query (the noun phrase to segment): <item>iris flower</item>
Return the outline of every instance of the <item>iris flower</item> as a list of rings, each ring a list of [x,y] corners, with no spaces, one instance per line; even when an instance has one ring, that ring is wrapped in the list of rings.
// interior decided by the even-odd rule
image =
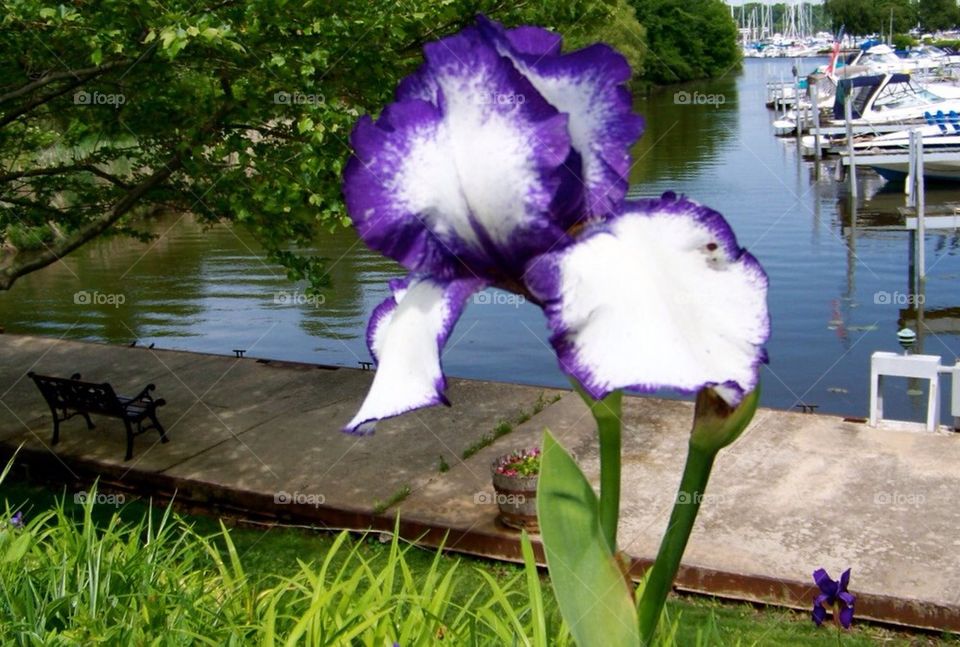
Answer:
[[[815,599],[812,614],[812,619],[819,627],[826,618],[827,608],[834,609],[839,608],[838,618],[841,626],[846,629],[850,627],[852,622],[854,611],[855,596],[848,592],[848,587],[851,569],[847,569],[842,573],[839,581],[832,580],[824,569],[820,568],[813,573],[814,580],[821,592]]]
[[[758,364],[766,360],[763,346],[770,332],[766,303],[767,277],[758,262],[740,246],[721,214],[673,192],[656,199],[625,200],[631,147],[643,132],[643,119],[632,112],[627,61],[603,43],[564,54],[559,35],[531,25],[509,30],[480,15],[476,25],[424,47],[424,65],[398,85],[394,102],[385,107],[378,119],[362,116],[350,137],[354,152],[344,173],[344,194],[353,225],[368,246],[399,262],[410,274],[389,284],[393,294],[373,311],[366,338],[378,369],[360,412],[344,427],[348,433],[370,433],[375,421],[446,401],[442,351],[470,296],[491,286],[520,294],[544,310],[560,367],[597,400],[618,389],[649,392],[666,387],[689,393],[711,385],[732,405],[756,386]]]

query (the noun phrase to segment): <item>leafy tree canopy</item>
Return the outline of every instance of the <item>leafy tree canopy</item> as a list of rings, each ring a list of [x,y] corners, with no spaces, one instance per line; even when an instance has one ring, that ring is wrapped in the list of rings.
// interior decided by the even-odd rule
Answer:
[[[75,0],[67,4],[48,0],[0,0],[0,289],[9,289],[18,277],[56,261],[99,234],[147,235],[136,230],[137,213],[162,208],[193,214],[205,221],[231,220],[253,231],[270,259],[287,266],[292,278],[308,278],[315,289],[323,285],[323,261],[304,252],[319,233],[346,223],[340,191],[341,172],[349,155],[348,134],[359,115],[376,111],[388,101],[398,80],[421,63],[421,44],[462,28],[479,12],[508,24],[535,23],[563,33],[572,48],[603,39],[625,52],[635,70],[643,70],[649,47],[631,0],[529,0],[517,3],[500,0],[207,0]],[[653,80],[706,76],[734,60],[735,32],[720,0],[655,0],[680,21],[695,15],[697,23],[669,26],[670,17],[656,19],[658,43],[668,42],[661,34],[702,34],[689,65],[681,65],[668,53],[673,75],[651,68]]]
[[[637,17],[646,30],[648,51],[645,63],[645,77],[655,83],[668,83],[719,76],[739,68],[741,56],[737,38],[737,27],[730,14],[729,8],[720,0],[631,0]]]
[[[919,0],[917,7],[917,13],[921,27],[927,32],[931,32],[948,29],[956,26],[960,20],[960,12],[957,5],[956,0]]]
[[[889,33],[891,17],[893,19],[893,33],[904,33],[914,29],[919,24],[923,30],[932,32],[951,28],[960,23],[960,15],[955,0],[880,0],[826,0],[824,4],[826,10],[831,17],[834,29],[844,25],[847,33],[857,36],[862,36],[878,33]]]

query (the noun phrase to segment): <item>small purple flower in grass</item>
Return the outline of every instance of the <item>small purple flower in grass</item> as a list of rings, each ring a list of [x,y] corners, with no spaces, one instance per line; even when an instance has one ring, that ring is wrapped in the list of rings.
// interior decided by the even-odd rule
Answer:
[[[22,528],[24,525],[23,514],[21,510],[12,515],[9,521],[10,525],[15,528]]]
[[[597,400],[618,389],[650,392],[665,387],[691,393],[710,386],[733,406],[756,386],[758,365],[767,360],[763,347],[769,335],[767,277],[757,261],[740,246],[721,214],[672,192],[649,200],[625,200],[631,148],[644,129],[625,86],[631,73],[624,57],[603,44],[563,53],[561,37],[533,25],[510,29],[480,16],[477,25],[424,47],[425,63],[397,86],[396,100],[376,119],[361,117],[350,138],[355,152],[344,173],[344,196],[354,227],[367,245],[401,263],[411,274],[390,284],[392,295],[372,312],[366,340],[378,367],[367,399],[344,431],[370,434],[376,421],[429,405],[448,404],[441,360],[444,347],[469,298],[489,286],[518,293],[544,310],[560,367]]]
[[[832,580],[823,568],[816,570],[813,574],[814,580],[821,592],[814,600],[814,604],[812,612],[812,619],[819,627],[826,618],[828,608],[833,611],[835,621],[846,630],[850,627],[853,619],[855,596],[848,591],[848,587],[851,569],[847,569],[841,574],[839,582]]]

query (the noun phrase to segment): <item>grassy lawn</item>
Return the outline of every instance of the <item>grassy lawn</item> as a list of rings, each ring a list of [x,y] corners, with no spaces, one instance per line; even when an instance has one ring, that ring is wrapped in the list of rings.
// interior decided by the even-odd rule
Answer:
[[[672,597],[667,606],[668,619],[676,622],[676,634],[670,645],[838,645],[960,645],[958,639],[897,631],[855,622],[853,630],[838,635],[832,626],[817,629],[806,614],[768,607],[729,603],[698,597]],[[210,537],[226,563],[234,555],[241,565],[254,599],[283,578],[293,578],[306,567],[308,571],[317,571],[333,550],[328,568],[331,573],[344,566],[353,569],[352,555],[360,558],[372,572],[390,571],[392,542],[389,537],[375,534],[338,539],[337,533],[271,526],[261,528],[235,524],[229,531],[235,553],[221,535],[220,520],[201,515],[183,515],[183,519],[200,536]],[[529,597],[522,566],[453,555],[436,556],[436,552],[410,547],[403,556],[413,584],[418,587],[428,580],[428,587],[442,587],[439,576],[455,570],[445,594],[450,609],[478,607],[477,591],[488,590],[491,580],[501,587],[514,609],[528,609]],[[164,510],[135,499],[119,506],[102,503],[85,507],[74,502],[74,494],[9,480],[2,484],[2,497],[11,509],[22,509],[28,520],[58,507],[58,501],[63,501],[62,514],[80,526],[88,513],[96,526],[107,528],[115,514],[122,520],[136,525],[148,516],[156,526],[161,522]],[[547,623],[561,633],[559,615],[546,577],[542,577]],[[4,608],[4,598],[0,595],[0,636],[8,635],[1,623],[8,622],[13,611]],[[348,644],[376,644],[365,639]],[[455,643],[437,638],[430,642]],[[206,562],[199,560],[197,569]]]

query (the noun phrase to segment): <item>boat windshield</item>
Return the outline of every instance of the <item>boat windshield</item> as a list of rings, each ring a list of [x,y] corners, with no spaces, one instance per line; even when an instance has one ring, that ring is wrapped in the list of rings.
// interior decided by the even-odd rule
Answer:
[[[868,53],[860,63],[873,67],[902,66],[904,61],[891,52],[877,52],[875,53]]]
[[[917,87],[911,82],[903,82],[901,83],[889,83],[878,92],[872,106],[874,111],[889,110],[929,105],[934,103],[941,102],[941,98],[925,89]]]

